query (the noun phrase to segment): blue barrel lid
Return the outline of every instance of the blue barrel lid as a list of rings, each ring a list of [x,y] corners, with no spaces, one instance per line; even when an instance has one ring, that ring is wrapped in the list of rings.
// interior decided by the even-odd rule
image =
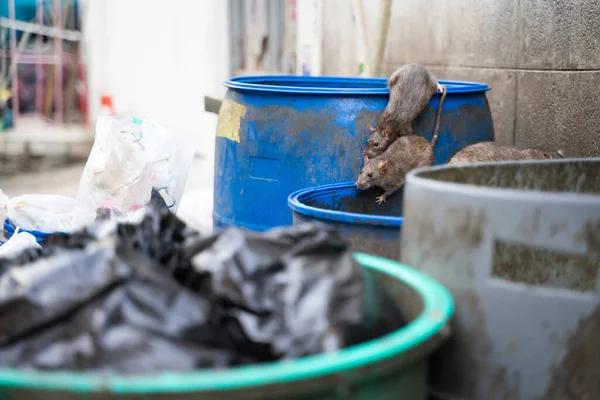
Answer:
[[[336,77],[326,76],[267,75],[241,76],[233,77],[224,82],[224,86],[233,89],[246,91],[303,94],[364,95],[388,95],[387,78]],[[486,83],[463,81],[439,80],[440,83],[446,85],[449,93],[464,93],[483,92],[491,89]]]
[[[374,215],[372,214],[362,214],[319,208],[306,205],[306,202],[317,198],[325,194],[338,194],[345,191],[359,191],[354,182],[341,183],[325,185],[299,190],[289,195],[288,200],[288,205],[294,212],[319,219],[329,221],[333,221],[351,224],[371,225],[393,227],[401,227],[403,222],[403,217]]]

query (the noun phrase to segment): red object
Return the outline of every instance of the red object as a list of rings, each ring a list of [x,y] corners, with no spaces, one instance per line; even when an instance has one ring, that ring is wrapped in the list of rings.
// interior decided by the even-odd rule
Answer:
[[[112,99],[111,97],[107,95],[103,95],[101,98],[101,105],[104,106],[108,107],[112,109],[113,107],[112,103]]]
[[[101,98],[101,107],[105,109],[106,110],[108,110],[110,115],[115,115],[115,113],[112,101],[112,97],[108,95],[103,95]]]

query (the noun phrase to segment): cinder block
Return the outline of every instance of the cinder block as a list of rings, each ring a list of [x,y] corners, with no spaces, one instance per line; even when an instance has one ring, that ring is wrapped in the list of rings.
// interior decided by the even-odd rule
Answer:
[[[528,69],[600,69],[600,1],[596,0],[523,0],[518,2],[520,10],[519,29],[519,52],[518,67]],[[514,3],[509,1],[501,1],[498,3]]]
[[[536,72],[524,71],[517,74],[517,83],[516,144],[522,147],[538,148],[544,150],[556,150],[561,149],[569,156],[600,156],[600,97],[596,91],[600,84],[600,72],[575,72],[571,71],[559,72]]]
[[[405,0],[393,2],[392,20],[386,50],[386,62],[396,64],[412,61],[436,65],[451,65],[465,67],[505,67],[512,68],[517,64],[519,46],[518,33],[518,8],[514,1],[482,0],[452,0],[438,1]],[[371,7],[372,12],[379,13],[379,7]]]

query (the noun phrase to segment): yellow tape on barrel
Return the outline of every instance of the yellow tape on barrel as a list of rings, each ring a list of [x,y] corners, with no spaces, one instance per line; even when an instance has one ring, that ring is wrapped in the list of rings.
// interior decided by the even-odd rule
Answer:
[[[246,107],[231,100],[224,100],[221,106],[219,113],[216,136],[223,137],[236,142],[240,143],[240,128],[241,120],[245,115],[246,111]]]

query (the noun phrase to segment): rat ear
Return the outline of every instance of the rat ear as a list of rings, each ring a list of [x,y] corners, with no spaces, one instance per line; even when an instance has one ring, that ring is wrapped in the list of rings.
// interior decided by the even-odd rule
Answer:
[[[563,151],[559,149],[557,152],[557,153],[560,158],[564,158],[564,153]]]
[[[387,129],[384,129],[382,133],[383,133],[383,135],[387,138],[389,138],[390,132],[390,130],[386,128]]]
[[[544,153],[544,157],[547,159],[552,159],[552,158],[551,154],[547,153]]]
[[[372,134],[376,129],[372,126],[370,124],[369,129],[370,133]]]
[[[388,165],[388,161],[387,160],[385,161],[380,161],[378,164],[378,169],[383,172],[384,171],[387,169]]]

